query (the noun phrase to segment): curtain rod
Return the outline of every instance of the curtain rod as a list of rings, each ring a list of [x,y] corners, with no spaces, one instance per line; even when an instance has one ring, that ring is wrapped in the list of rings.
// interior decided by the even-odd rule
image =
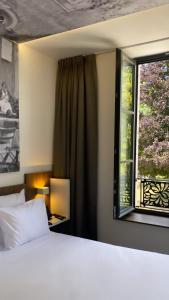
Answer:
[[[154,43],[161,42],[167,40],[169,40],[169,37],[165,37],[167,38],[163,38],[149,41],[135,44],[128,45],[121,47],[117,47],[122,50],[130,48],[134,48],[134,47],[146,45]],[[114,52],[116,50],[114,49],[108,49],[106,50],[107,49],[95,52],[96,55],[101,54]]]

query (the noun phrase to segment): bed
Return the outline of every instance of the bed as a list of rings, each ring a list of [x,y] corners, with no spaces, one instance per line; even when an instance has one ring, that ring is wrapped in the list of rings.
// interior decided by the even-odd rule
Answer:
[[[118,300],[136,300],[169,300],[169,289],[168,285],[169,273],[169,256],[165,255],[125,248],[106,244],[89,240],[61,234],[50,232],[45,235],[14,249],[6,251],[0,251],[0,300],[47,300],[51,299],[74,300],[109,300],[113,299]]]

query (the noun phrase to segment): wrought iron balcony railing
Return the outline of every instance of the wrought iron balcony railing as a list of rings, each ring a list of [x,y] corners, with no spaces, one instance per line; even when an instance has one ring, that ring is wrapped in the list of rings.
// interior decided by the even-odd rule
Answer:
[[[151,179],[145,178],[141,177],[143,178],[137,178],[136,183],[135,204],[135,208],[140,209],[142,209],[152,211],[161,212],[169,214],[169,179],[164,180],[164,179],[159,180],[155,179]],[[127,208],[131,206],[131,197],[130,190],[131,188],[130,183],[130,179],[128,182],[124,176],[124,178],[122,177],[120,184],[120,197],[121,201],[120,203],[121,207]]]
[[[151,179],[147,179],[143,178],[145,179],[141,179],[141,185],[140,183],[141,192],[140,207],[145,208],[160,210],[169,212],[169,180],[161,180]]]

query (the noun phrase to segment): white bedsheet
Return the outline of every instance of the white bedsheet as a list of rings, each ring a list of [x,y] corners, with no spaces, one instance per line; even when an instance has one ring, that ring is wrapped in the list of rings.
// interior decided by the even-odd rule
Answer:
[[[50,234],[10,251],[0,252],[0,300],[112,300],[169,300],[169,256],[165,255],[135,250],[119,247],[54,233]]]

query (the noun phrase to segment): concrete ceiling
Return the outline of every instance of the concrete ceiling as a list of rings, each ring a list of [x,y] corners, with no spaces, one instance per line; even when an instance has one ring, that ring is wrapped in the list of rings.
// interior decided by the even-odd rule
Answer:
[[[149,1],[145,0],[75,0],[28,0],[0,0],[0,34],[16,41],[25,41],[44,36],[63,32],[91,24],[129,14],[165,4],[168,4],[168,0],[153,0]]]
[[[98,53],[104,51],[109,51],[118,47],[125,47],[125,51],[129,56],[134,57],[147,55],[165,52],[169,50],[169,5],[158,7],[142,12],[135,13],[127,16],[117,18],[81,28],[67,32],[46,37],[28,42],[20,45],[20,49],[24,49],[25,44],[40,52],[57,60],[63,58],[83,54]]]

